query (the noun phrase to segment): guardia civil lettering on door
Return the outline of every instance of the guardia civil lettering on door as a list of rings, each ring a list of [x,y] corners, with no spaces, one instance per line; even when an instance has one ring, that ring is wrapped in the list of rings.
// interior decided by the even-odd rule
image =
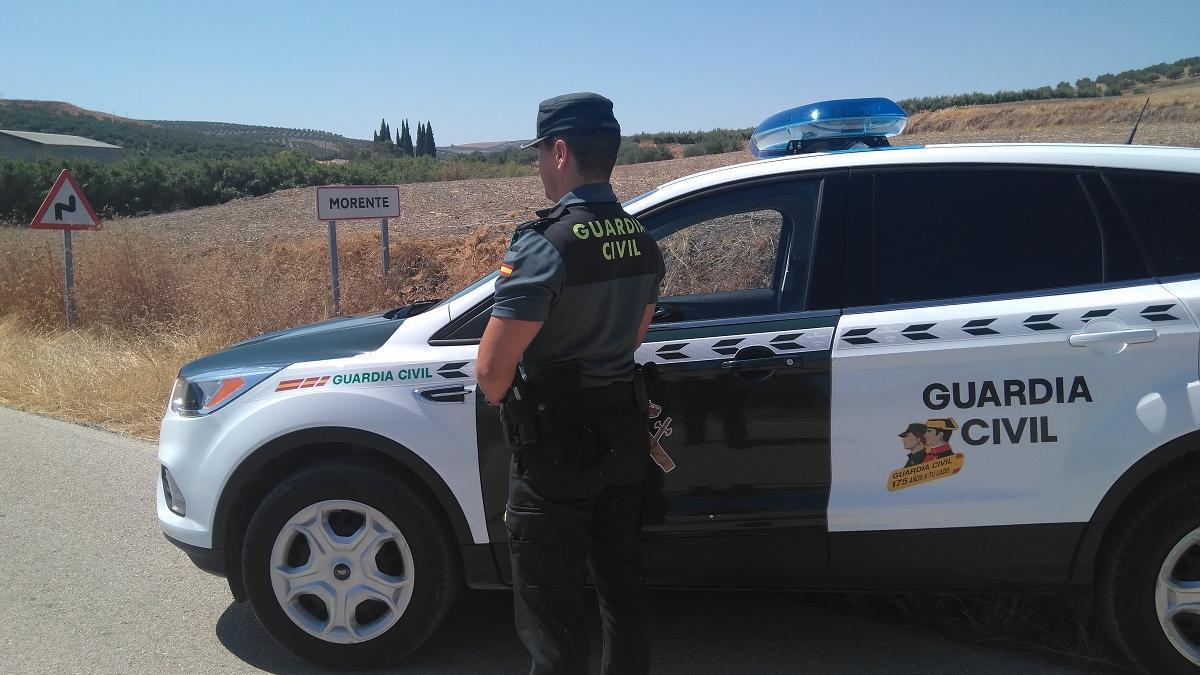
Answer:
[[[373,185],[369,186],[318,186],[315,190],[318,220],[326,222],[328,227],[330,257],[331,291],[334,316],[340,314],[340,294],[336,234],[336,225],[338,220],[380,219],[382,258],[382,273],[386,276],[389,266],[388,222],[390,218],[398,218],[400,214],[400,191],[397,185]]]

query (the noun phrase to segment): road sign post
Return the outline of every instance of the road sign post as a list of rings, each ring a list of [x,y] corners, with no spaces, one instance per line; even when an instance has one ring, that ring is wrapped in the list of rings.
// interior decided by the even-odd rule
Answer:
[[[336,223],[340,220],[369,219],[380,218],[383,253],[383,275],[387,274],[389,264],[387,223],[389,218],[398,218],[400,214],[400,203],[399,186],[374,186],[320,186],[315,189],[318,220],[328,224],[333,315],[340,314],[340,289],[336,234]]]
[[[73,330],[76,320],[73,275],[72,231],[69,229],[64,229],[64,278],[65,298],[67,325],[68,330]]]
[[[330,257],[331,284],[333,311],[333,315],[336,316],[340,314],[340,295],[339,272],[336,235],[336,221],[331,219],[328,223],[328,230]]]
[[[382,218],[380,223],[381,229],[381,234],[382,274],[386,277],[389,270],[389,260],[390,256],[389,245],[389,228],[388,230],[389,220],[386,218]]]
[[[68,330],[73,330],[76,322],[76,314],[73,277],[73,253],[72,230],[102,230],[102,224],[77,182],[67,169],[63,168],[31,223],[31,229],[61,229],[64,233],[64,300]]]

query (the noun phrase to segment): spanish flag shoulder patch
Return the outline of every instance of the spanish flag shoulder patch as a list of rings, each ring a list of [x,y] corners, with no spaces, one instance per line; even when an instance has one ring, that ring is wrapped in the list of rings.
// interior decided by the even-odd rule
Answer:
[[[511,276],[514,270],[513,266],[506,263],[501,263],[499,268],[499,272],[501,276],[507,277]]]

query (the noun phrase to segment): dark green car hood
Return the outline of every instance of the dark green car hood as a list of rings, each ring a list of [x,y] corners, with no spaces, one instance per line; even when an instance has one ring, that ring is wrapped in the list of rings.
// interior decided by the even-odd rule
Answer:
[[[378,350],[403,322],[402,316],[389,319],[386,315],[397,315],[394,311],[338,318],[265,334],[235,344],[223,350],[189,362],[180,369],[180,376],[189,377],[202,373],[235,368],[275,365],[282,366],[300,362],[348,357]]]

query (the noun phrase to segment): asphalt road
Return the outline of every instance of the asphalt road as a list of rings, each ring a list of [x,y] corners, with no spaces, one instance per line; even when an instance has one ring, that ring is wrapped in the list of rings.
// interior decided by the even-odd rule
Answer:
[[[155,450],[150,443],[0,407],[0,579],[4,580],[0,609],[0,670],[17,673],[34,672],[317,672],[276,645],[260,627],[248,606],[234,604],[224,580],[201,572],[161,536],[154,516]],[[761,593],[655,593],[653,597],[655,630],[654,672],[659,673],[922,673],[1083,673],[1080,667],[1010,648],[973,644],[873,616],[826,597]],[[527,673],[527,659],[512,630],[510,595],[494,591],[467,591],[434,639],[395,672],[428,673]]]

